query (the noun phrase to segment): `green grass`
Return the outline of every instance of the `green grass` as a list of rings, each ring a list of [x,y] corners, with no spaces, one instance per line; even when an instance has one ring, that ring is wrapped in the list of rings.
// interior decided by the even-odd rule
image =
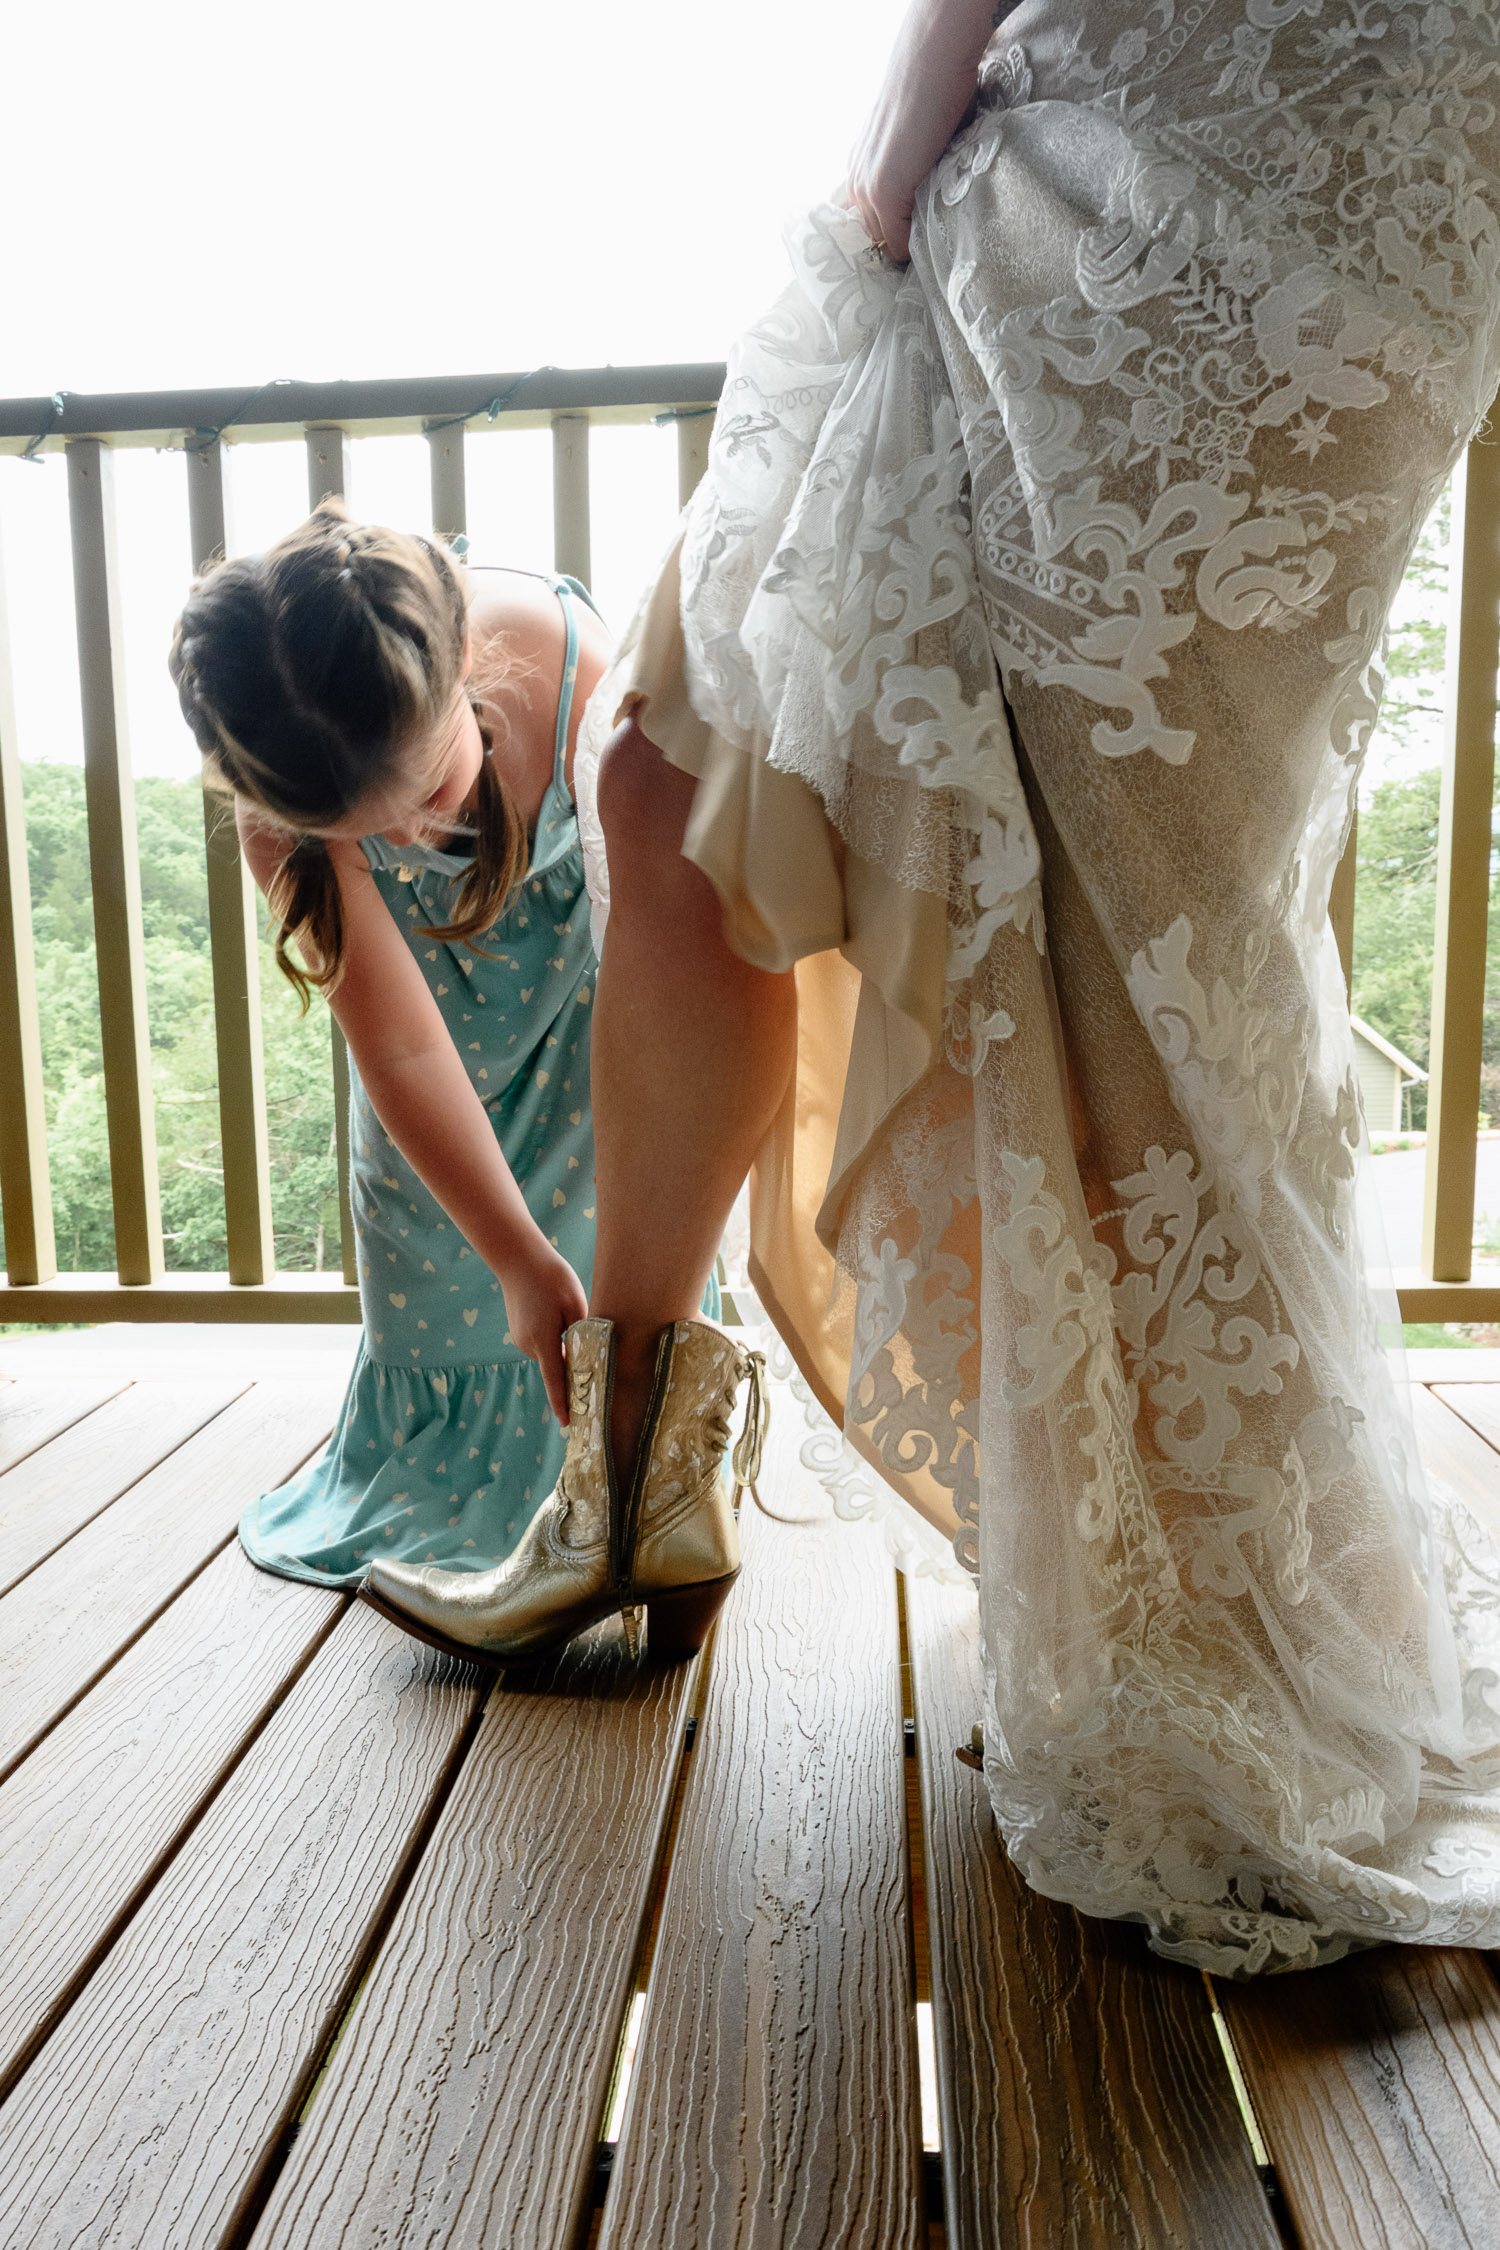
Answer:
[[[42,1324],[0,1323],[0,1337],[20,1337],[77,1331],[97,1325],[93,1323],[46,1323]]]

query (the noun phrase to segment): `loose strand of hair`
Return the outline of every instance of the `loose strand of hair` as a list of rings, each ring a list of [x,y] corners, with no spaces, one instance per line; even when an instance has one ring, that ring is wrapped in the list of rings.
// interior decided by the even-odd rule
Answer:
[[[460,886],[453,919],[445,925],[420,926],[418,934],[447,942],[467,942],[473,952],[488,957],[474,941],[475,936],[490,929],[524,880],[529,866],[529,843],[513,794],[490,754],[492,743],[489,729],[481,719],[480,730],[486,753],[479,770],[475,849],[473,861]]]
[[[302,1014],[307,1013],[314,987],[327,999],[341,981],[344,965],[344,931],[341,896],[336,871],[322,839],[301,837],[288,854],[269,891],[269,904],[279,920],[274,939],[275,963],[298,994]],[[303,958],[299,961],[288,949],[295,941]]]

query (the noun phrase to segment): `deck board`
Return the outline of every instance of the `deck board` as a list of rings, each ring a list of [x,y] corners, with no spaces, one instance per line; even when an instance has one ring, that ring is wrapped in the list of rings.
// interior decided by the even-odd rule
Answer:
[[[546,1675],[501,1684],[479,1717],[481,1682],[328,1593],[255,1574],[229,1542],[242,1503],[317,1446],[344,1388],[342,1352],[300,1365],[199,1348],[190,1359],[0,1377],[0,1587],[0,1706],[0,2243],[44,2250],[568,2250],[584,2237],[594,2140],[647,1922],[695,1671],[631,1666],[608,1625]],[[922,2220],[894,1580],[876,1536],[832,1522],[796,1457],[800,1416],[777,1413],[764,1490],[797,1524],[746,1514],[747,1567],[713,1651],[655,1950],[650,1997],[600,2250],[917,2250]],[[1202,1982],[1148,1956],[1136,1931],[1087,1920],[1024,1889],[997,1843],[980,1778],[951,1759],[980,1705],[972,1603],[923,1580],[908,1585],[950,2246],[969,2250],[1272,2250],[1278,2238],[1233,2107]],[[1303,2250],[1484,2250],[1500,2239],[1500,1982],[1480,1955],[1395,1947],[1310,1974],[1220,1991]],[[1500,1384],[1465,1380],[1412,1396],[1424,1459],[1500,1532]],[[309,2101],[330,2036],[348,2015],[330,2067]]]
[[[1500,1459],[1494,1445],[1500,1442],[1500,1429],[1492,1442],[1486,1432],[1484,1411],[1475,1396],[1487,1390],[1487,1385],[1452,1386],[1453,1401],[1423,1389],[1414,1393],[1413,1410],[1422,1462],[1436,1476],[1458,1491],[1495,1540],[1500,1541]]]
[[[1500,1984],[1480,1955],[1394,1945],[1313,1971],[1220,1988],[1220,2000],[1303,2250],[1492,2250],[1500,2236]]]
[[[248,1378],[220,1375],[190,1386],[170,1379],[138,1382],[90,1412],[0,1477],[0,1593],[6,1591],[248,1388]]]
[[[982,1708],[977,1605],[970,1593],[918,1578],[906,1582],[907,1619],[923,1797],[947,2240],[953,2250],[1259,2250],[1277,2250],[1279,2239],[1237,2108],[1201,1977],[1150,1956],[1140,1931],[1087,1918],[1028,1889],[1000,1846],[982,1777],[953,1757]]]
[[[339,1615],[340,1596],[256,1572],[235,1547],[218,1556],[0,1787],[0,2095],[53,2024],[239,1752]]]
[[[532,1680],[509,1674],[492,1695],[472,1749],[255,2238],[255,2250],[370,2250],[398,2241],[437,2250],[504,2240],[505,2250],[554,2250],[575,2240],[589,2206],[603,2113],[654,1885],[657,1856],[678,1770],[697,1667],[630,1663],[617,1625],[605,1625]]]
[[[122,1370],[91,1370],[86,1373],[55,1375],[23,1375],[0,1383],[0,1472],[7,1471],[126,1387],[129,1376]]]
[[[607,2250],[913,2250],[924,2237],[905,1847],[904,1772],[894,1574],[876,1535],[831,1520],[814,1484],[819,1521],[788,1524],[743,1510],[746,1570],[719,1622],[649,1985],[645,2018],[600,2239]],[[772,1506],[805,1514],[807,1474],[796,1459],[801,1416],[786,1405],[774,1417],[763,1488]]]
[[[216,1417],[0,1600],[0,1779],[103,1672],[231,1536],[244,1505],[260,1490],[288,1474],[327,1434],[342,1385],[322,1371],[260,1383]]]
[[[1392,1945],[1313,1972],[1221,1987],[1220,1996],[1257,2114],[1305,2250],[1488,2250],[1500,2236],[1500,1987],[1484,1958],[1457,1950]],[[1434,1393],[1414,1386],[1412,1408],[1423,1461],[1500,1536],[1500,1461],[1477,1427],[1495,1407],[1497,1386],[1462,1384]]]
[[[356,1603],[348,1610],[0,2112],[0,2200],[13,2240],[38,2250],[214,2250],[232,2235],[311,2084],[321,2053],[351,1998],[384,1912],[404,1878],[427,1816],[461,1749],[481,1694],[474,1669],[435,1655]]]
[[[1500,1384],[1472,1383],[1451,1383],[1433,1387],[1428,1395],[1442,1403],[1470,1427],[1489,1447],[1493,1453],[1500,1453]],[[1500,1488],[1500,1459],[1489,1464],[1489,1477],[1493,1488]]]

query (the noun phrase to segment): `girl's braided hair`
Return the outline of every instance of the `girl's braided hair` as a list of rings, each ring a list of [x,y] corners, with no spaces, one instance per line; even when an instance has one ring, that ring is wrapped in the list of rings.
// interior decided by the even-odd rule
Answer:
[[[389,781],[410,749],[431,733],[463,689],[468,608],[459,569],[443,547],[418,536],[351,522],[342,501],[331,499],[263,555],[217,562],[195,581],[175,629],[168,665],[188,724],[203,754],[209,779],[255,804],[296,836],[269,900],[278,919],[274,956],[307,1007],[312,985],[328,993],[344,968],[339,885],[326,846],[312,831],[345,819],[360,801]],[[421,933],[444,940],[470,940],[491,927],[526,870],[527,838],[509,789],[488,755],[480,764],[473,864],[461,884],[453,922]],[[295,939],[302,961],[287,950]]]

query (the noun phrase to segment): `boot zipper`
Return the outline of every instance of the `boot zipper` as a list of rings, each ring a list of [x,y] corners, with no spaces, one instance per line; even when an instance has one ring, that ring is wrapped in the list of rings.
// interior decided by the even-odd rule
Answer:
[[[623,1591],[629,1583],[633,1570],[643,1489],[650,1462],[655,1433],[668,1384],[675,1330],[675,1324],[665,1330],[659,1342],[652,1387],[632,1469],[626,1504],[620,1524],[620,1541],[616,1561],[616,1589]]]
[[[602,1437],[607,1510],[607,1531],[611,1572],[618,1583],[619,1507],[611,1441],[612,1421],[612,1407],[617,1341],[615,1330],[612,1323],[606,1349],[606,1361],[603,1386]]]

